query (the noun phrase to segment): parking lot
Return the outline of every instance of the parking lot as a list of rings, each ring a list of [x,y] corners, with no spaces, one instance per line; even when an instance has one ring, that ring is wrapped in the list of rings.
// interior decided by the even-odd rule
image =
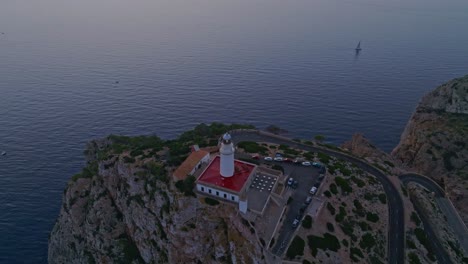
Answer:
[[[308,167],[300,165],[285,163],[275,162],[282,166],[283,166],[286,175],[288,175],[298,182],[297,189],[293,190],[292,196],[292,200],[288,207],[282,227],[278,230],[278,238],[273,248],[273,253],[279,256],[286,250],[286,247],[296,229],[291,226],[295,218],[300,214],[300,210],[308,196],[310,196],[309,192],[312,187],[316,183],[320,173],[320,169],[312,166]],[[302,213],[300,219],[302,220],[304,216]]]

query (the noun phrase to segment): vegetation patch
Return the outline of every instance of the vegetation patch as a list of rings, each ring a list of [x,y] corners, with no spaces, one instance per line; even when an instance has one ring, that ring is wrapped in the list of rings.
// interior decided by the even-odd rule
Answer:
[[[303,220],[302,222],[302,226],[307,229],[310,229],[312,226],[312,217],[308,215],[306,215]]]
[[[365,186],[367,184],[364,181],[354,176],[351,176],[351,180],[356,183],[359,188],[361,188]]]
[[[354,262],[358,262],[359,260],[359,258],[357,257],[363,258],[364,256],[360,249],[359,248],[351,247],[350,252],[350,257]]]
[[[380,201],[382,204],[386,204],[387,203],[386,194],[384,193],[382,193],[378,195],[378,197]]]
[[[327,250],[327,249],[336,252],[341,248],[339,240],[336,237],[329,233],[325,233],[323,237],[314,236],[314,235],[307,236],[308,241],[308,245],[311,250],[313,256],[315,257],[318,249]]]
[[[252,153],[259,153],[266,154],[268,150],[266,147],[262,146],[255,142],[251,141],[244,141],[239,143],[238,142],[238,147],[242,148],[245,152]]]
[[[327,228],[329,232],[334,232],[334,227],[332,223],[327,222]]]
[[[428,255],[427,255],[431,260],[435,260],[435,258],[432,252],[433,252],[432,246],[426,234],[422,228],[416,228],[414,231],[417,238],[420,243],[425,247],[428,252]]]
[[[343,221],[347,214],[345,208],[342,206],[340,206],[339,210],[339,214],[336,215],[335,220],[336,222],[340,222]]]
[[[327,208],[329,211],[331,215],[335,215],[336,211],[336,210],[332,205],[332,204],[328,202],[327,204]]]
[[[374,213],[368,212],[366,215],[366,220],[371,222],[375,223],[379,221],[379,217],[378,215]]]
[[[348,181],[343,178],[338,176],[338,177],[335,178],[335,181],[336,185],[340,187],[342,192],[342,194],[350,193],[352,192],[352,188],[349,184]]]
[[[301,238],[299,236],[295,236],[295,237],[291,243],[286,253],[287,258],[292,259],[296,257],[297,256],[302,256],[304,253],[305,241]]]
[[[193,176],[188,176],[186,179],[177,181],[175,184],[176,188],[185,195],[188,196],[195,196],[194,190],[196,178]]]
[[[207,203],[209,205],[214,206],[219,204],[219,201],[208,197],[205,197],[205,203]]]
[[[412,221],[417,225],[415,226],[419,226],[421,223],[421,221],[419,217],[415,211],[414,210],[411,214],[411,221]]]
[[[327,164],[328,164],[331,159],[332,158],[328,155],[320,152],[317,155],[317,156],[322,163]]]
[[[367,251],[375,245],[376,241],[373,236],[369,233],[365,233],[361,238],[361,242],[360,240],[359,246],[363,249],[367,249]]]
[[[330,192],[334,194],[335,196],[338,192],[337,185],[333,183],[331,184],[330,185]]]

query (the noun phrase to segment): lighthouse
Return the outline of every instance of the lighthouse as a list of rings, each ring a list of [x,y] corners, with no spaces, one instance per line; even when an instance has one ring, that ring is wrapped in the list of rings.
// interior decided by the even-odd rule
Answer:
[[[220,154],[220,172],[221,176],[226,177],[232,177],[234,174],[234,153],[235,151],[234,146],[231,140],[231,136],[229,133],[225,133],[222,138],[222,140],[221,145],[219,150]]]

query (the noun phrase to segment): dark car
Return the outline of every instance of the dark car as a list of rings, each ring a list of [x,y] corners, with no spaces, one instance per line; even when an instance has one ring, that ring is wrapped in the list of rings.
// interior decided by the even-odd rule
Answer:
[[[319,172],[322,174],[326,173],[326,168],[323,166],[321,167]]]
[[[319,183],[320,182],[324,179],[325,175],[324,174],[320,174],[318,178]]]
[[[309,195],[306,199],[305,204],[308,205],[311,203],[312,199],[311,195],[310,197]]]
[[[315,187],[318,189],[320,185],[320,182],[318,182],[314,184],[314,188]]]
[[[297,181],[293,181],[292,185],[291,185],[293,189],[296,189],[298,186],[298,182]]]
[[[307,207],[307,204],[303,204],[299,210],[299,213],[302,215],[305,211]]]

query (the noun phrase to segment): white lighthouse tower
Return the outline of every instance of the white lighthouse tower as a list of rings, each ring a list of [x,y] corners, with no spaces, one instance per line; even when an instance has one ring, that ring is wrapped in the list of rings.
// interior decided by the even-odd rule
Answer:
[[[232,177],[234,174],[234,153],[235,151],[234,146],[231,140],[231,134],[227,133],[223,135],[221,145],[219,150],[220,154],[220,172],[221,176],[226,177]]]

